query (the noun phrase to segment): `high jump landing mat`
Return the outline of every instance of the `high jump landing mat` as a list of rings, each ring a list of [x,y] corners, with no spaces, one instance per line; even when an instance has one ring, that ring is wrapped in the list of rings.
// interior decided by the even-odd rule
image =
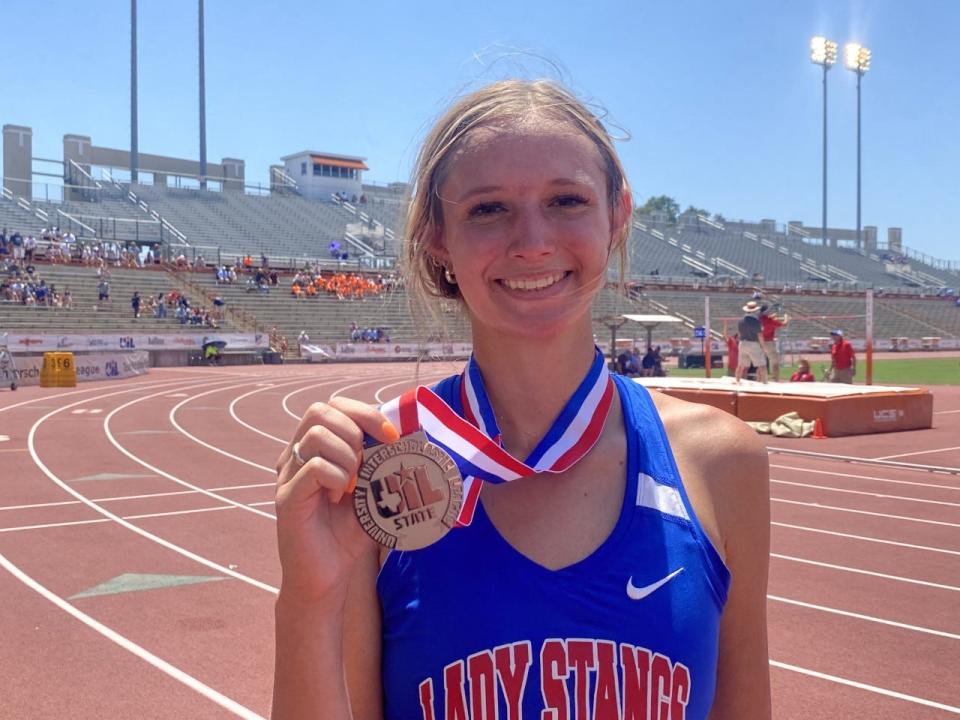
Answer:
[[[783,414],[796,411],[804,420],[811,421],[820,418],[825,436],[834,437],[932,428],[933,396],[927,388],[852,385],[815,382],[811,383],[761,383],[743,380],[738,386],[731,377],[711,378],[668,378],[637,378],[636,382],[681,399],[717,407],[746,421],[771,422]]]

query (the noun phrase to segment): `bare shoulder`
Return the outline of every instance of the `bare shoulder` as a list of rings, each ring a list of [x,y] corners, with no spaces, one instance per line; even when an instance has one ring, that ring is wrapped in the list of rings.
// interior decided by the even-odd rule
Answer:
[[[726,556],[733,536],[769,521],[769,467],[766,449],[754,430],[732,415],[712,406],[684,401],[655,391],[652,396],[666,430],[684,484],[702,524],[722,555]]]

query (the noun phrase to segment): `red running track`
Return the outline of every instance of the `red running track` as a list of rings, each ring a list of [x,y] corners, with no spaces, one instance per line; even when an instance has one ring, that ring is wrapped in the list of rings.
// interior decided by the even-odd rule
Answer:
[[[272,603],[279,578],[273,522],[273,463],[309,403],[340,393],[371,402],[390,398],[413,384],[413,366],[392,364],[220,369],[160,369],[132,381],[89,383],[74,389],[25,388],[0,394],[0,588],[5,606],[0,622],[0,718],[177,718],[264,717],[269,713],[272,672]],[[944,718],[960,714],[956,669],[960,664],[960,475],[773,453],[771,457],[772,546],[769,611],[774,717],[785,720],[827,718]],[[896,461],[960,468],[960,388],[936,388],[934,430],[819,441],[771,441],[770,446],[865,458],[897,456]],[[451,364],[423,365],[423,382],[457,371]]]

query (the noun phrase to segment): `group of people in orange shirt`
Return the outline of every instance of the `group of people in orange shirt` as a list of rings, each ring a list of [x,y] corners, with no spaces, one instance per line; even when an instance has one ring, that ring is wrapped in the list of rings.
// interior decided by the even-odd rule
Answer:
[[[359,274],[338,272],[325,277],[321,272],[314,275],[304,272],[299,272],[295,276],[291,285],[291,294],[298,298],[315,296],[322,292],[333,294],[340,300],[349,299],[362,299],[370,295],[377,295],[382,291],[383,287],[382,277],[372,279]]]

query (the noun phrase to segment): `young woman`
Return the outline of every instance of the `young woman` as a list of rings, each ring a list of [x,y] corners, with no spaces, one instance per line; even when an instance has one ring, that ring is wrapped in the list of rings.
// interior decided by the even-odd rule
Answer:
[[[578,100],[552,83],[509,81],[487,87],[455,103],[428,136],[419,157],[407,229],[408,289],[460,301],[471,322],[474,356],[464,375],[446,379],[434,389],[457,413],[486,430],[509,454],[539,470],[507,483],[484,482],[470,522],[420,551],[382,551],[362,532],[351,503],[365,434],[382,443],[396,440],[399,432],[381,411],[345,397],[311,406],[278,463],[278,536],[283,578],[276,608],[275,718],[423,719],[540,718],[757,719],[770,718],[765,606],[769,542],[768,470],[765,452],[752,431],[727,413],[648,392],[628,379],[608,377],[592,341],[591,309],[612,257],[624,252],[632,207],[624,172],[602,123]],[[571,462],[541,471],[545,442],[553,452],[570,435]],[[599,402],[589,386],[606,389]]]

